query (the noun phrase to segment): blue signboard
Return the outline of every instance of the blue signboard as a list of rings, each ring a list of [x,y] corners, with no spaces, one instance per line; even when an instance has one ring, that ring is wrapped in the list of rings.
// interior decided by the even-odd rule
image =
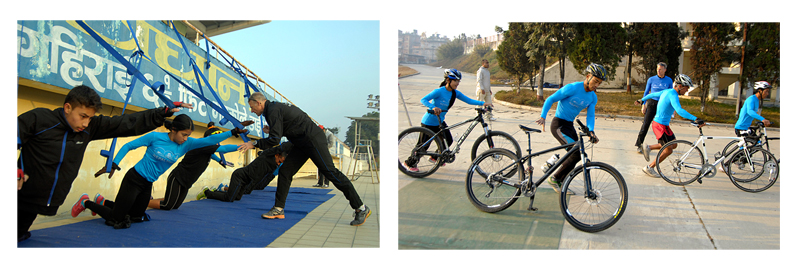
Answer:
[[[210,67],[206,68],[206,51],[184,39],[190,55],[186,54],[177,38],[185,38],[178,35],[162,21],[134,21],[130,28],[127,21],[85,21],[88,25],[127,59],[138,49],[134,37],[138,39],[142,52],[154,62],[143,59],[140,69],[150,83],[161,82],[165,84],[164,95],[173,100],[194,104],[193,110],[185,109],[178,112],[189,115],[194,121],[205,123],[212,121],[218,124],[222,116],[164,72],[166,70],[213,102],[217,102],[204,82],[201,91],[189,60],[189,55],[200,68],[230,114],[239,121],[252,120],[257,123],[248,127],[251,136],[261,135],[259,118],[250,112],[245,96],[245,83],[242,77],[224,63],[214,58],[210,58]],[[17,21],[17,52],[19,77],[68,89],[82,84],[95,89],[101,97],[123,103],[134,77],[126,73],[127,69],[93,38],[86,33],[75,21]],[[143,82],[136,82],[129,104],[148,109],[165,105],[149,87],[145,87]],[[271,95],[266,95],[269,100],[275,100]],[[224,127],[233,129],[229,122]]]

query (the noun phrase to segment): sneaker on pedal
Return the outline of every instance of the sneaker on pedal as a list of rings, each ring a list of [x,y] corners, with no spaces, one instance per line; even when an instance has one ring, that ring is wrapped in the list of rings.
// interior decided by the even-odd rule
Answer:
[[[359,226],[365,223],[365,220],[371,215],[371,211],[365,204],[365,210],[359,211],[357,209],[355,213],[354,211],[354,220],[350,222],[351,227],[352,226]]]
[[[283,219],[285,218],[284,211],[283,209],[279,209],[275,207],[273,207],[269,212],[262,214],[262,218],[267,219]]]
[[[78,201],[74,204],[71,210],[71,215],[73,218],[76,217],[82,212],[86,209],[84,203],[84,202],[89,200],[89,198],[88,194],[84,193],[85,194],[82,194]]]
[[[651,177],[658,178],[660,178],[660,175],[656,172],[654,168],[649,167],[649,165],[647,165],[642,169],[644,173]]]
[[[404,165],[408,170],[408,171],[413,172],[419,172],[419,170],[416,166],[412,167],[408,166],[405,162]]]
[[[97,193],[95,197],[95,198],[94,202],[99,205],[104,205],[104,201],[105,201],[104,197],[98,193]],[[96,216],[98,214],[93,211],[91,211],[92,216]]]

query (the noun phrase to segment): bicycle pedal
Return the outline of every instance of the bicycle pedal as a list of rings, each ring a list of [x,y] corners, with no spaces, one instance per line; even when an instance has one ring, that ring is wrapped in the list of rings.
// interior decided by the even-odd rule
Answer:
[[[698,178],[697,181],[699,184],[702,184],[702,178]]]

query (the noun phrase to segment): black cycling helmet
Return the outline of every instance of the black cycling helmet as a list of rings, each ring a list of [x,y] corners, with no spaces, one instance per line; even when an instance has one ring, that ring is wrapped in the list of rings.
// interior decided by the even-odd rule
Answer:
[[[680,84],[684,86],[692,87],[693,85],[691,78],[684,74],[678,74],[675,79],[674,82],[676,84]]]
[[[594,63],[590,63],[590,65],[586,67],[586,72],[591,74],[596,77],[604,81],[606,81],[608,75],[607,72],[603,66],[599,64]]]
[[[445,69],[444,72],[444,78],[454,79],[456,80],[460,80],[462,76],[461,72],[454,68],[452,69]]]
[[[754,90],[758,91],[759,90],[769,89],[772,88],[771,84],[765,81],[757,81],[759,82],[755,82],[754,86]]]

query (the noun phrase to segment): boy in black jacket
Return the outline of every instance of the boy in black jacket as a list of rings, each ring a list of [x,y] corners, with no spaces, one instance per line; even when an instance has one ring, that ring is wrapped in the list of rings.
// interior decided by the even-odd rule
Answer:
[[[20,154],[18,161],[18,242],[25,240],[31,235],[28,230],[38,214],[54,216],[59,206],[63,203],[80,168],[88,143],[93,140],[141,135],[161,126],[166,118],[178,111],[177,107],[193,108],[191,104],[175,102],[170,106],[147,110],[137,113],[111,117],[94,115],[102,108],[101,97],[91,88],[81,85],[70,90],[64,101],[64,107],[53,110],[42,108],[33,109],[18,116],[18,147]]]
[[[320,173],[332,183],[349,201],[351,208],[355,209],[355,219],[349,223],[354,226],[362,225],[371,213],[370,209],[364,205],[352,184],[346,176],[334,167],[331,156],[328,150],[324,132],[315,124],[307,114],[295,106],[284,103],[267,101],[266,97],[260,92],[252,93],[248,101],[251,111],[258,116],[264,116],[269,126],[269,137],[261,139],[255,142],[247,142],[240,144],[239,150],[244,151],[257,147],[263,150],[267,150],[277,145],[284,136],[294,145],[279,170],[279,184],[276,194],[276,204],[268,213],[263,214],[261,218],[272,219],[281,219],[284,214],[283,208],[288,194],[289,183],[282,187],[281,181],[285,179],[291,181],[292,177],[309,158],[320,169]],[[262,176],[267,172],[257,172]]]

